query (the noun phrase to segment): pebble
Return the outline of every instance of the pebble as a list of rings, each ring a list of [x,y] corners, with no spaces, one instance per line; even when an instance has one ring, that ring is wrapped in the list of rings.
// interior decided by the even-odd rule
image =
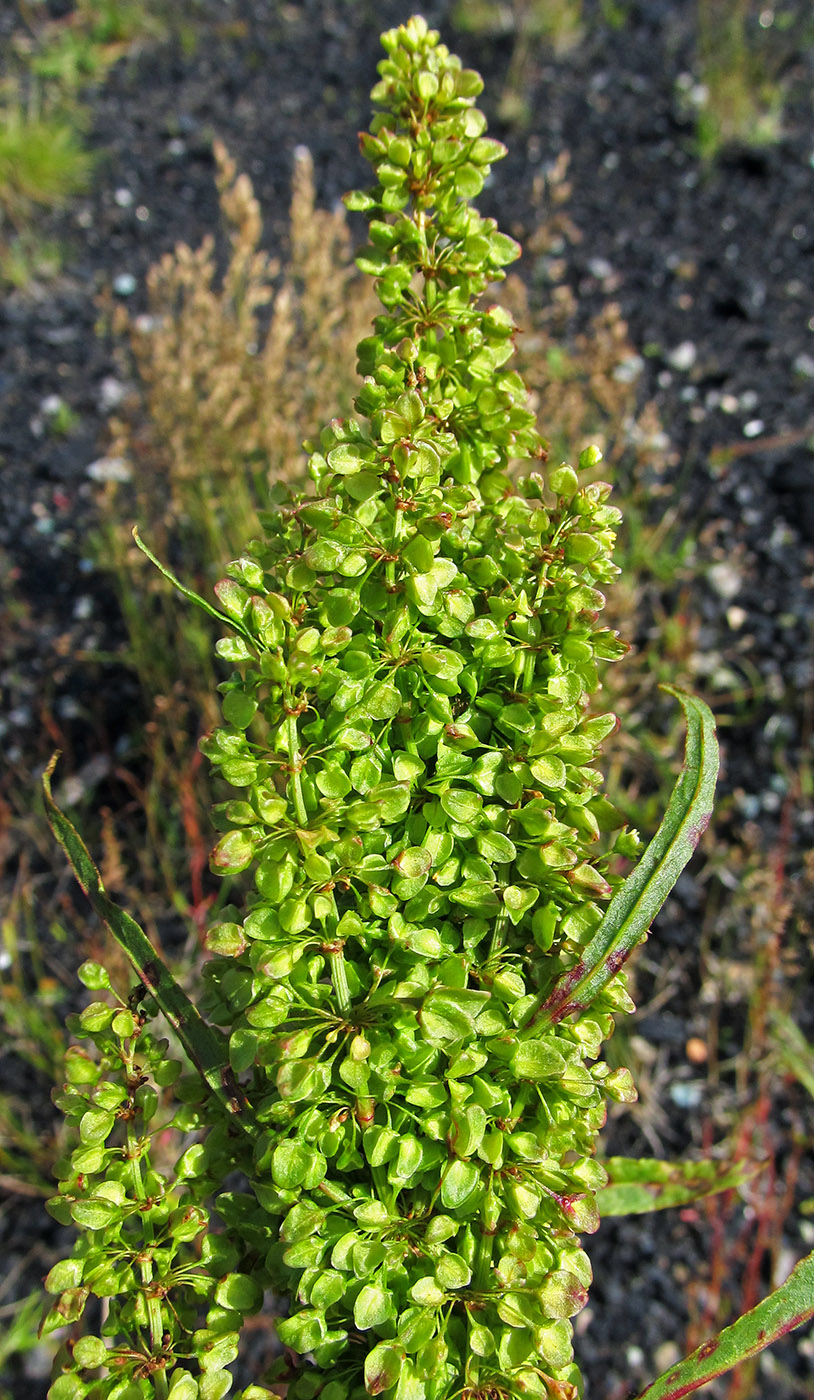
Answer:
[[[588,269],[592,276],[598,280],[603,281],[613,276],[613,269],[610,263],[605,259],[601,257],[593,257],[588,264]]]
[[[794,372],[802,377],[810,379],[814,379],[814,356],[804,353],[800,353],[795,359],[793,363]]]
[[[117,206],[121,208],[128,208],[132,206],[134,202],[134,197],[131,191],[125,187],[119,187],[114,192],[114,200]]]
[[[677,1107],[688,1110],[697,1107],[701,1102],[703,1094],[702,1086],[696,1083],[677,1081],[670,1086],[670,1097]]]
[[[690,370],[697,361],[697,347],[694,342],[688,340],[682,342],[667,353],[666,358],[667,363],[678,372],[685,372]]]
[[[636,1345],[631,1345],[626,1348],[625,1358],[628,1368],[632,1370],[640,1368],[644,1363],[645,1359],[645,1355],[642,1349]]]
[[[673,1366],[681,1359],[681,1351],[676,1343],[668,1340],[658,1346],[653,1353],[654,1370],[659,1374]]]
[[[114,278],[113,285],[113,289],[116,295],[123,297],[127,297],[131,295],[135,292],[137,285],[137,280],[131,273],[121,273]]]
[[[752,419],[743,426],[743,436],[747,438],[754,438],[760,436],[765,430],[765,422],[761,419]]]
[[[50,394],[41,401],[40,407],[40,411],[48,417],[56,416],[65,406],[64,400],[58,394]]]
[[[738,630],[744,626],[748,616],[747,612],[742,608],[734,604],[727,610],[726,615],[727,623],[732,630]]]
[[[88,792],[98,784],[110,771],[110,759],[105,755],[96,755],[85,764],[78,772],[67,777],[60,786],[56,796],[57,805],[76,806]]]
[[[708,1048],[706,1042],[699,1037],[690,1037],[687,1041],[685,1047],[685,1053],[687,1058],[692,1064],[699,1065],[706,1063],[708,1056]]]
[[[111,412],[121,404],[125,396],[125,386],[113,376],[104,376],[99,386],[99,407],[104,412]]]
[[[86,467],[86,475],[97,482],[104,483],[109,482],[124,483],[131,480],[132,472],[130,465],[123,458],[117,457],[97,459]]]
[[[732,599],[740,592],[742,585],[741,575],[731,563],[725,561],[714,565],[708,570],[708,579],[718,596],[727,601]]]
[[[625,383],[633,383],[638,379],[644,368],[644,360],[639,354],[634,354],[621,361],[613,370],[612,377],[616,382]]]

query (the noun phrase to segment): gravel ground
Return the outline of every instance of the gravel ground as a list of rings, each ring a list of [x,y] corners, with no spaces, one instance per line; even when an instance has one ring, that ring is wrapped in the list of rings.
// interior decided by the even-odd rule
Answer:
[[[428,4],[423,11],[467,63],[483,71],[492,130],[510,145],[480,204],[521,240],[533,225],[532,182],[565,148],[571,153],[571,217],[585,237],[568,255],[568,277],[585,323],[613,295],[642,354],[641,399],[655,398],[675,455],[675,489],[699,546],[691,609],[699,620],[693,664],[700,688],[725,716],[721,831],[784,861],[787,879],[799,881],[804,852],[812,846],[810,710],[814,663],[814,202],[813,40],[789,47],[784,68],[790,93],[781,140],[761,152],[734,151],[707,172],[695,159],[685,99],[694,65],[690,0],[640,0],[617,30],[594,19],[580,45],[557,59],[543,55],[529,73],[529,123],[521,133],[494,116],[511,53],[511,37],[482,39],[452,30],[448,3]],[[313,153],[320,202],[328,206],[365,177],[354,135],[366,123],[380,30],[407,17],[403,4],[322,0],[287,5],[237,0],[227,10],[215,0],[198,0],[201,40],[190,55],[171,43],[122,61],[90,98],[101,165],[91,194],[51,224],[72,250],[57,283],[6,296],[0,306],[0,567],[5,576],[3,745],[14,791],[25,785],[51,740],[36,737],[52,714],[69,743],[68,761],[100,803],[114,745],[138,723],[138,690],[121,666],[83,667],[73,653],[114,651],[123,636],[110,587],[85,553],[95,488],[87,468],[105,452],[105,423],[121,392],[109,343],[94,334],[98,295],[106,289],[138,309],[147,268],[180,238],[194,245],[218,222],[210,141],[217,134],[254,180],[271,248],[283,240],[294,148],[305,143]],[[590,1400],[617,1400],[673,1358],[688,1315],[688,1285],[706,1276],[712,1229],[702,1211],[604,1223],[593,1245],[597,1283],[579,1332]],[[665,1155],[701,1145],[705,1125],[720,1115],[713,1085],[697,1089],[684,1049],[711,1013],[696,946],[710,887],[734,881],[708,871],[685,876],[638,972],[643,1013],[632,1029],[652,1050],[648,1063],[669,1100],[669,1115],[613,1120],[608,1150],[652,1153],[654,1132]],[[33,1288],[64,1239],[35,1203],[12,1197],[0,1211],[0,1244],[12,1282],[0,1304]],[[793,1400],[814,1388],[814,1346],[797,1334],[764,1366],[753,1394]],[[40,1353],[13,1363],[9,1395],[45,1395]],[[781,1139],[791,1118],[813,1126],[803,1093],[790,1084],[771,1111]],[[814,1243],[810,1226],[791,1213],[780,1259],[789,1262]],[[62,439],[49,430],[59,399],[77,415],[77,426]],[[810,941],[793,950],[802,993],[812,972]],[[50,1122],[45,1085],[29,1088],[38,1122]],[[5,840],[10,880],[24,839],[14,827]],[[800,1174],[799,1197],[814,1196],[810,1153]],[[811,1002],[802,995],[796,1011],[814,1039]],[[723,1032],[737,1035],[738,1008],[724,1015]],[[747,706],[726,698],[735,688],[752,694]],[[0,15],[0,38],[15,17]]]

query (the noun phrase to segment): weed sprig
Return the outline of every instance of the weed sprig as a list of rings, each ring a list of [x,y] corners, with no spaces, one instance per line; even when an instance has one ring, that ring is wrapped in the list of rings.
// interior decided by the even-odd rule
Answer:
[[[65,1346],[52,1400],[220,1399],[229,1389],[242,1323],[270,1290],[290,1301],[276,1332],[289,1351],[263,1379],[287,1383],[290,1400],[343,1400],[392,1391],[396,1400],[579,1395],[569,1319],[585,1304],[591,1271],[578,1237],[595,1229],[607,1173],[593,1154],[608,1100],[633,1098],[631,1075],[598,1059],[616,1013],[631,1009],[621,966],[662,905],[708,819],[718,760],[711,716],[700,701],[680,696],[688,723],[687,759],[660,830],[625,882],[618,868],[641,848],[603,795],[595,761],[616,720],[588,709],[603,664],[625,648],[600,622],[618,514],[603,483],[582,486],[570,465],[542,472],[546,454],[511,359],[513,318],[479,299],[520,249],[470,205],[503,150],[474,104],[482,84],[419,19],[386,34],[372,129],[361,137],[377,183],[347,200],[369,216],[370,243],[358,261],[375,279],[383,311],[358,349],[363,382],[353,419],[333,420],[309,455],[314,494],[278,490],[263,529],[215,589],[230,634],[216,650],[235,669],[221,687],[224,724],[202,746],[215,768],[241,795],[218,807],[213,869],[231,877],[252,871],[247,909],[228,908],[209,932],[204,994],[192,1003],[131,919],[109,900],[88,853],[45,789],[50,819],[86,890],[140,975],[135,992],[89,1006],[72,1026],[96,1051],[71,1050],[62,1102],[80,1132],[52,1210],[85,1230],[73,1257],[52,1269],[47,1285],[58,1297],[47,1326],[76,1322],[94,1298],[109,1299],[96,1332]],[[665,1181],[664,1164],[616,1164],[617,1201],[648,1178]],[[192,1071],[182,1076],[148,1023],[163,1011]],[[85,964],[85,985],[107,991],[105,969]],[[184,1149],[164,1166],[167,1135]],[[527,469],[516,483],[507,470],[519,458]],[[250,1384],[243,1400],[270,1394]]]

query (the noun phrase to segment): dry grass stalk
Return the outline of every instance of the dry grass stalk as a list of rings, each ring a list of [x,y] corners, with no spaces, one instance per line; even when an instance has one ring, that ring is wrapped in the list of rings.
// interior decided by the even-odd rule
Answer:
[[[114,424],[110,455],[122,462],[100,493],[100,561],[114,572],[128,634],[128,659],[154,705],[145,735],[151,775],[144,798],[151,835],[158,843],[161,883],[171,891],[176,848],[187,866],[190,822],[208,835],[206,782],[195,762],[197,736],[216,719],[216,685],[208,627],[170,598],[164,581],[132,545],[131,524],[194,586],[208,595],[227,558],[236,556],[258,531],[258,518],[274,482],[304,473],[302,441],[340,408],[349,412],[356,383],[355,350],[378,305],[368,282],[353,267],[351,238],[344,212],[316,209],[312,159],[303,147],[296,152],[290,213],[290,259],[284,267],[263,250],[260,208],[248,176],[240,173],[222,143],[215,143],[216,178],[227,249],[220,263],[215,239],[208,235],[197,249],[181,243],[152,267],[147,280],[148,314],[136,317],[119,307],[113,327],[125,341],[137,387]],[[167,833],[173,796],[184,783],[200,794],[201,809]],[[201,903],[193,891],[187,907]]]

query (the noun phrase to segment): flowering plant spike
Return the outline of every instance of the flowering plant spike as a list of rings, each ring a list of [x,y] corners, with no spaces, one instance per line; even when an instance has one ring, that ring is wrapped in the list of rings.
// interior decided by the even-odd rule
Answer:
[[[480,299],[520,249],[470,204],[503,151],[475,104],[481,83],[418,18],[386,34],[371,130],[360,138],[377,183],[346,201],[370,220],[359,264],[375,278],[383,310],[358,352],[362,382],[353,419],[332,421],[310,453],[311,495],[277,491],[263,530],[216,588],[219,607],[197,600],[231,627],[216,651],[234,670],[222,685],[224,725],[203,742],[204,753],[237,795],[216,808],[215,872],[251,878],[247,907],[225,906],[208,933],[203,995],[184,993],[133,920],[109,900],[89,853],[44,786],[50,821],[92,902],[138,973],[136,988],[118,997],[103,966],[85,963],[81,980],[103,995],[69,1023],[81,1044],[69,1049],[59,1101],[80,1139],[60,1165],[53,1215],[82,1229],[74,1254],[51,1269],[45,1331],[75,1327],[60,1351],[51,1400],[218,1400],[230,1389],[242,1323],[270,1293],[288,1301],[276,1328],[285,1349],[263,1381],[287,1384],[289,1400],[356,1400],[385,1393],[397,1400],[580,1395],[570,1320],[585,1303],[592,1273],[579,1237],[596,1229],[606,1170],[594,1155],[608,1100],[632,1100],[631,1074],[598,1058],[617,1014],[631,1009],[621,966],[663,903],[709,816],[718,761],[713,722],[705,704],[676,691],[688,723],[687,758],[661,828],[626,882],[619,870],[641,847],[603,794],[595,760],[617,721],[588,707],[603,664],[626,648],[600,621],[619,512],[607,502],[611,487],[547,460],[520,377],[509,366],[516,331],[508,311]],[[664,1182],[664,1164],[615,1162],[608,1203],[640,1209],[628,1183]],[[160,1011],[173,1031],[177,1060],[150,1025]],[[738,1173],[708,1169],[709,1191],[733,1185]],[[250,1383],[243,1400],[262,1400],[273,1392]],[[593,470],[600,454],[589,448],[578,465]],[[705,1173],[683,1189],[697,1199]]]

